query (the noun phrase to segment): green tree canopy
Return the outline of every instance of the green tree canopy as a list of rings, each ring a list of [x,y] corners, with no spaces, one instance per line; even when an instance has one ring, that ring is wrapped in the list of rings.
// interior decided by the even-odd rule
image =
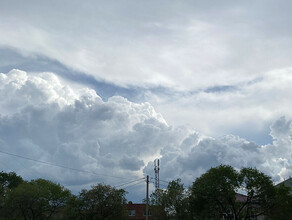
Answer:
[[[99,220],[110,219],[115,220],[122,219],[126,218],[126,214],[124,205],[126,201],[125,197],[126,191],[122,189],[117,189],[108,185],[99,184],[93,187],[89,190],[84,189],[80,192],[79,196],[77,196],[71,200],[70,205],[68,212],[72,219],[94,219]]]
[[[23,181],[22,177],[18,176],[16,173],[12,172],[7,173],[2,171],[0,174],[0,198],[2,198],[6,197],[6,192],[16,187],[21,183],[23,182]]]
[[[19,184],[23,182],[23,181],[22,177],[17,175],[15,172],[11,172],[7,173],[2,171],[1,173],[0,171],[0,185],[1,189],[6,188],[11,189],[17,187]]]
[[[22,178],[23,177],[18,176],[16,173],[12,172],[7,173],[2,171],[0,174],[0,215],[6,210],[2,210],[5,202],[6,200],[7,195],[9,191],[16,187],[20,184],[24,182]]]
[[[270,218],[273,220],[291,220],[292,218],[292,196],[290,193],[290,188],[285,186],[284,184],[281,184],[275,187],[276,193],[274,206],[270,209]]]
[[[191,194],[190,201],[192,214],[200,219],[209,218],[220,218],[224,214],[232,216],[232,219],[238,219],[243,218],[247,219],[268,213],[269,209],[273,206],[275,191],[271,179],[263,173],[254,168],[242,168],[239,172],[230,166],[224,165],[217,166],[219,167],[212,168],[205,173],[201,177],[197,178],[190,189]],[[236,194],[240,192],[245,195],[243,200],[236,199]]]
[[[36,219],[50,219],[60,210],[65,207],[67,201],[71,195],[70,191],[66,189],[60,185],[47,180],[41,179],[37,179],[30,182],[24,182],[19,185],[8,193],[4,208],[7,210],[7,214],[11,218]]]
[[[158,189],[153,192],[150,196],[150,205],[152,205],[151,210],[153,215],[159,219],[187,219],[187,204],[188,206],[187,198],[188,196],[186,191],[184,188],[183,184],[181,183],[181,179],[170,181],[166,189]]]

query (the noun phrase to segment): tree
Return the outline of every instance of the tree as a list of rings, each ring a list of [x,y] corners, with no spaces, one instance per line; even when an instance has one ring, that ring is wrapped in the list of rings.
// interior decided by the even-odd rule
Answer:
[[[181,179],[177,179],[177,180],[170,181],[166,190],[160,189],[155,190],[150,196],[150,204],[152,205],[151,209],[154,216],[160,219],[187,219],[188,212],[187,209],[188,202],[187,201],[187,194],[182,183],[181,184]]]
[[[1,188],[6,187],[10,189],[17,187],[19,184],[23,182],[23,180],[21,176],[18,176],[15,172],[11,172],[7,173],[2,171],[0,173],[0,184]]]
[[[284,184],[280,184],[280,185],[275,187],[276,192],[275,195],[275,201],[274,205],[270,210],[269,217],[273,220],[291,220],[292,218],[292,196],[290,193],[290,188],[285,186]]]
[[[3,207],[6,201],[7,195],[12,189],[17,187],[20,184],[24,182],[25,181],[21,178],[23,177],[18,176],[16,173],[12,172],[7,173],[2,171],[0,174],[0,212],[2,216],[6,210],[3,210]]]
[[[25,219],[51,219],[59,211],[65,207],[67,201],[71,195],[70,191],[66,189],[62,186],[54,183],[50,181],[42,179],[37,179],[30,182],[24,182],[19,185],[8,193],[7,198],[5,205],[5,210],[10,210],[9,214],[10,218],[19,218],[21,217]]]
[[[0,197],[2,198],[6,196],[7,191],[18,186],[19,184],[23,182],[23,181],[22,177],[18,176],[16,173],[12,172],[7,173],[2,171],[0,174]]]
[[[35,186],[40,192],[40,196],[43,201],[45,213],[47,219],[51,218],[53,214],[65,207],[68,200],[71,196],[71,192],[70,191],[59,184],[57,184],[48,180],[40,179],[35,180],[31,181],[31,184]]]
[[[162,189],[156,189],[155,191],[151,193],[149,202],[151,206],[151,212],[155,220],[156,219],[163,220],[167,219],[166,205],[167,201],[167,194],[166,190]]]
[[[109,219],[113,220],[118,219],[122,219],[126,218],[126,214],[124,204],[126,203],[125,194],[126,192],[122,189],[117,189],[112,187],[108,185],[99,184],[93,187],[89,190],[83,189],[80,193],[78,197],[73,198],[70,202],[70,206],[68,209],[68,213],[70,214],[70,218],[74,219],[78,218],[79,219],[94,219],[98,220]]]
[[[245,202],[239,205],[238,212],[238,217],[240,215],[246,219],[254,218],[261,215],[268,214],[268,212],[274,204],[275,193],[275,189],[271,180],[271,177],[268,176],[254,168],[241,168],[239,175],[239,179],[240,189],[244,191],[247,196],[247,198]],[[236,212],[235,208],[233,212]]]
[[[230,208],[235,202],[235,191],[239,186],[237,179],[237,173],[232,167],[228,166],[220,166],[216,168],[212,168],[200,177],[195,181],[190,189],[191,193],[190,201],[192,214],[200,219],[207,219],[214,218],[216,219],[221,217],[222,213],[229,213]]]
[[[197,178],[190,189],[191,193],[190,201],[192,209],[191,210],[193,215],[199,219],[220,218],[224,214],[233,219],[249,219],[260,215],[267,214],[269,210],[273,205],[275,193],[271,178],[254,168],[242,168],[239,172],[230,166],[224,165],[217,166],[219,167],[212,168],[205,173],[201,177]],[[246,196],[243,201],[238,201],[236,198],[236,193],[243,192]]]

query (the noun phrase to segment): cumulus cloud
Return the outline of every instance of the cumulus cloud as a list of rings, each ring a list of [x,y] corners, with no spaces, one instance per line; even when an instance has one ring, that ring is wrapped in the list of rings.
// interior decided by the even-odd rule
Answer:
[[[119,96],[112,97],[105,102],[98,96],[94,90],[83,88],[77,89],[65,84],[55,75],[51,73],[28,74],[19,70],[13,70],[6,74],[0,74],[0,101],[1,105],[0,112],[0,141],[2,151],[53,163],[59,165],[81,169],[96,173],[127,178],[136,178],[142,176],[142,172],[136,172],[142,169],[144,164],[159,154],[159,150],[166,146],[178,143],[180,139],[184,138],[185,133],[168,126],[162,116],[148,103],[137,104]],[[91,175],[73,172],[69,170],[65,170],[19,159],[11,161],[11,156],[1,155],[5,169],[14,170],[24,175],[28,178],[33,178],[40,175],[48,178],[52,178],[69,185],[92,183],[94,181],[112,183],[120,180],[110,178],[102,175],[98,177]]]
[[[161,157],[161,177],[167,179],[180,177],[188,183],[212,166],[226,163],[239,168],[243,166],[255,166],[273,177],[277,181],[291,175],[291,101],[289,96],[292,92],[291,61],[291,14],[289,8],[291,1],[278,2],[267,0],[234,2],[227,0],[212,4],[202,0],[190,1],[186,0],[169,2],[164,0],[134,1],[84,1],[66,0],[50,2],[33,0],[29,2],[9,0],[0,2],[0,66],[1,72],[7,72],[14,67],[28,71],[13,70],[6,74],[0,74],[0,150],[66,166],[78,168],[105,175],[98,176],[54,167],[1,154],[0,164],[4,170],[14,170],[28,179],[39,177],[50,178],[77,190],[98,181],[112,184],[122,180],[109,177],[108,175],[132,178],[153,173],[153,158]],[[77,81],[89,84],[95,83],[95,91],[81,86]],[[48,70],[67,78],[68,82],[54,74],[43,72]],[[121,96],[135,97],[137,104]]]
[[[84,170],[98,174],[83,173],[26,160],[1,153],[0,163],[4,171],[13,170],[28,179],[41,177],[55,180],[77,191],[94,183],[101,182],[114,185],[118,183],[148,175],[154,176],[153,165],[153,159],[160,158],[161,164],[161,179],[166,180],[181,178],[186,184],[190,184],[194,179],[211,167],[221,164],[229,164],[237,168],[244,166],[255,167],[272,176],[274,180],[278,181],[291,175],[291,159],[292,154],[291,129],[291,122],[282,116],[270,126],[270,133],[273,138],[273,143],[265,145],[259,145],[235,135],[226,135],[214,138],[206,136],[187,128],[168,125],[161,114],[157,113],[149,103],[135,103],[117,95],[104,102],[93,90],[70,85],[52,73],[43,73],[33,74],[18,70],[13,70],[6,74],[0,74],[0,143],[1,151],[52,163],[58,165]],[[135,192],[143,193],[142,186]]]
[[[272,143],[269,133],[269,126],[275,119],[284,115],[292,119],[290,96],[291,91],[291,37],[291,13],[287,9],[291,2],[286,0],[280,4],[272,1],[261,0],[254,2],[237,2],[226,0],[211,5],[202,0],[172,2],[161,0],[143,2],[139,1],[70,1],[64,0],[51,3],[32,0],[32,2],[0,1],[0,6],[3,10],[0,16],[0,71],[6,72],[15,67],[29,71],[51,71],[68,78],[91,86],[95,83],[98,94],[104,99],[116,94],[138,102],[148,101],[157,111],[162,113],[166,121],[172,125],[186,125],[214,138],[231,133],[260,144]],[[58,99],[58,105],[65,105],[75,99],[74,94],[65,93],[69,96]],[[30,102],[39,102],[50,93],[49,89],[33,97]],[[18,108],[15,103],[6,101],[5,104],[6,114]],[[25,99],[17,94],[21,90],[15,90],[15,99],[21,98],[16,102],[22,105]],[[50,102],[54,101],[54,95],[47,98]],[[136,129],[140,129],[137,124]],[[135,141],[133,136],[131,141]]]
[[[221,164],[227,164],[239,169],[242,167],[255,167],[272,177],[274,181],[279,181],[289,177],[291,174],[291,153],[292,149],[291,138],[291,121],[287,121],[284,116],[275,121],[271,127],[271,134],[275,141],[271,144],[261,146],[234,135],[227,135],[217,138],[213,138],[204,136],[194,133],[185,138],[181,145],[171,148],[167,147],[162,149],[160,161],[161,169],[160,168],[161,178],[169,180],[176,178],[181,178],[185,183],[189,184],[211,167],[217,166]],[[145,173],[150,172],[153,166],[151,161],[144,169]]]
[[[144,166],[144,162],[135,157],[124,156],[121,160],[120,158],[120,164],[122,168],[135,171],[135,170],[139,170]]]

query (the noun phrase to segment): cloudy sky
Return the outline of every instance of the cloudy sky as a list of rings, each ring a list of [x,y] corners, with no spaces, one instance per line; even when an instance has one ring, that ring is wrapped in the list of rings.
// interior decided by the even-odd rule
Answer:
[[[161,179],[166,181],[181,178],[187,187],[197,177],[211,167],[221,164],[229,164],[237,168],[244,166],[256,167],[270,176],[277,182],[292,175],[291,107],[292,79],[292,16],[289,10],[292,5],[291,1],[260,0],[256,1],[210,1],[166,0],[78,1],[0,0],[0,170],[16,172],[27,179],[42,177],[56,181],[76,192],[83,188],[100,182],[117,186],[149,175],[154,176],[153,159],[161,158]],[[145,184],[126,187],[129,192],[128,198],[136,201],[143,200]],[[36,162],[25,158],[34,159],[69,168],[68,169]],[[87,171],[81,173],[71,169]]]

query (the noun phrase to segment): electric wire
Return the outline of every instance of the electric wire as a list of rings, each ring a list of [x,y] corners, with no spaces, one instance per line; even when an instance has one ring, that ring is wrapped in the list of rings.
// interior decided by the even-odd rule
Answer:
[[[164,183],[169,183],[171,181],[167,181],[159,179],[159,181],[166,182]]]
[[[70,170],[85,173],[92,174],[98,176],[103,176],[112,178],[123,179],[128,179],[128,178],[116,176],[104,174],[94,173],[96,172],[88,171],[84,170],[70,167],[65,166],[51,163],[50,162],[42,161],[27,157],[11,153],[0,150],[0,153],[16,157],[31,161],[40,163],[52,166],[59,167],[61,168]]]
[[[119,187],[132,183],[140,180],[144,180],[146,178],[144,177],[142,178],[141,178],[128,182],[116,185],[113,187],[117,187],[115,188]]]
[[[123,189],[127,189],[125,188],[131,187],[137,185],[141,183],[142,183],[146,182],[144,180],[139,182],[138,182],[134,184],[121,188]]]
[[[16,157],[19,158],[35,162],[51,166],[57,167],[74,171],[79,172],[86,173],[98,176],[102,176],[107,177],[121,179],[128,179],[128,178],[117,176],[110,175],[97,173],[90,171],[74,168],[58,164],[55,164],[50,162],[38,160],[32,158],[11,153],[0,150],[0,153],[3,154]],[[133,187],[134,186],[145,182],[145,177],[137,179],[124,183],[120,184],[119,184],[113,187],[119,187],[124,186],[124,187],[120,189],[125,189],[129,187]],[[163,182],[169,183],[169,181],[159,180]],[[167,186],[163,184],[159,184],[166,187],[168,187]],[[151,179],[155,179],[156,178],[150,177]],[[154,184],[154,182],[150,181],[148,182],[150,182]]]
[[[169,181],[159,179],[159,181],[167,183],[171,182]],[[154,177],[150,177],[150,179],[156,179]]]
[[[161,184],[159,182],[159,186],[169,187],[167,185]],[[155,184],[155,182],[151,181],[148,182],[151,183]]]

